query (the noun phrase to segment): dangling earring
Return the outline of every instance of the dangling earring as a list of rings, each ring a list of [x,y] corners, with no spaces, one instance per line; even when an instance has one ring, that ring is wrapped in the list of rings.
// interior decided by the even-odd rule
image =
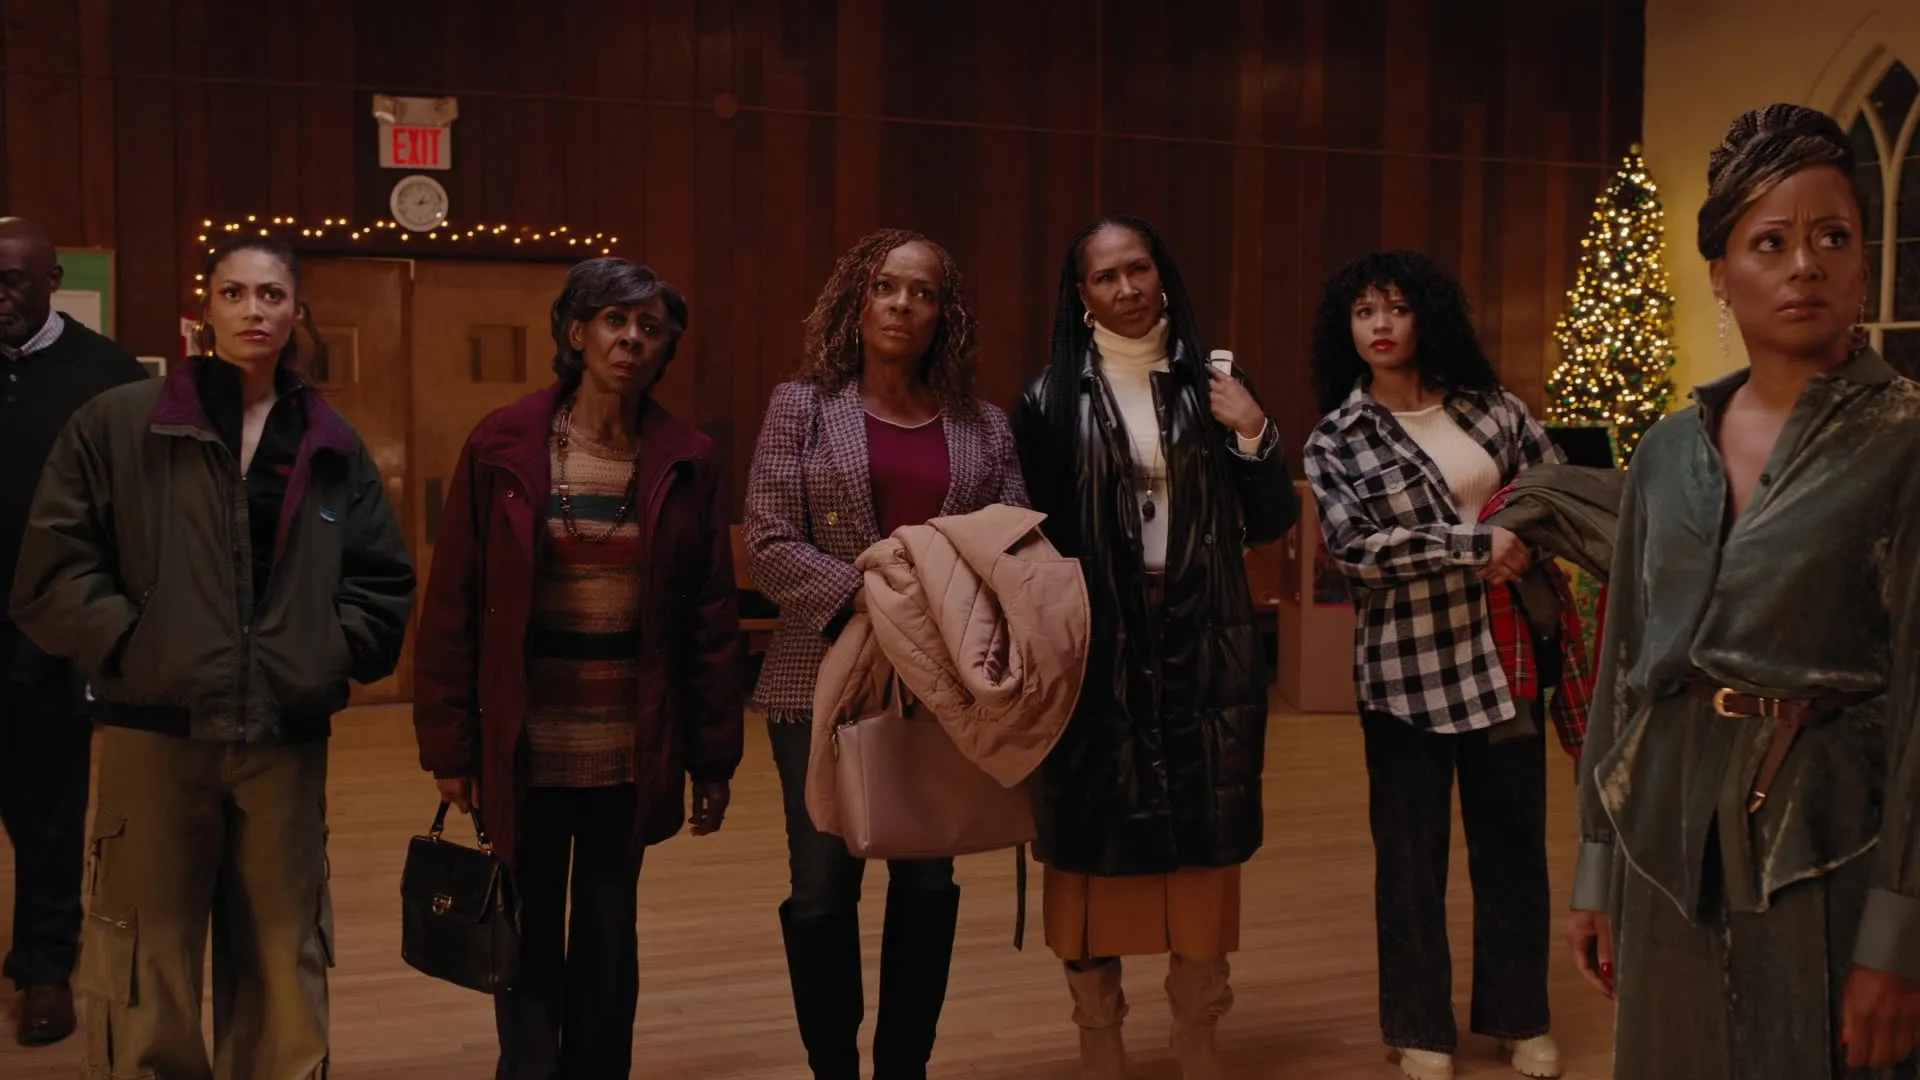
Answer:
[[[1869,318],[1869,310],[1867,300],[1863,297],[1858,318],[1855,323],[1850,329],[1849,337],[1850,353],[1858,353],[1864,351],[1871,346],[1871,332],[1866,325]]]
[[[1719,299],[1717,303],[1718,315],[1718,332],[1719,350],[1723,359],[1729,358],[1730,354],[1731,314],[1730,307],[1724,299]]]
[[[1166,294],[1163,290],[1160,295],[1162,303],[1162,314],[1164,315],[1168,313],[1170,309],[1170,305]]]
[[[1095,318],[1090,309],[1084,312],[1083,317],[1083,323],[1088,329],[1092,329],[1095,325]]]

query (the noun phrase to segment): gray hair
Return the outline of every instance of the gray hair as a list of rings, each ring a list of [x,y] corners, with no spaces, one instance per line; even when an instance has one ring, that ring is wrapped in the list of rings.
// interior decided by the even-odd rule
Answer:
[[[570,269],[564,287],[551,308],[551,332],[557,350],[553,362],[554,371],[569,388],[577,386],[586,368],[583,354],[571,344],[571,327],[574,322],[586,322],[608,308],[629,309],[657,296],[662,298],[670,323],[670,335],[661,371],[670,363],[690,322],[687,300],[675,286],[656,275],[650,268],[616,257],[602,257],[581,262]]]

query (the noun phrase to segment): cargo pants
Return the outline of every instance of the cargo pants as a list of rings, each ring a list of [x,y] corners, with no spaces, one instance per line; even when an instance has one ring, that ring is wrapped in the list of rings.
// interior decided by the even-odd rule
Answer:
[[[328,753],[325,739],[289,747],[202,742],[122,728],[103,732],[96,812],[87,859],[87,901],[76,987],[83,1003],[85,1080],[325,1080],[329,1065],[327,970],[333,965],[324,808]],[[201,1034],[202,980],[211,916],[214,1044],[211,1061]]]

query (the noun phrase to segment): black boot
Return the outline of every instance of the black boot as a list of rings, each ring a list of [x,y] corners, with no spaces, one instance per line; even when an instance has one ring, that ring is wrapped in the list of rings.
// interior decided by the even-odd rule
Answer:
[[[889,886],[883,934],[880,998],[874,1046],[875,1080],[925,1080],[946,992],[955,938],[960,892],[957,886],[943,891],[905,890]]]
[[[858,1033],[864,1015],[861,958],[857,910],[825,917],[797,918],[790,914],[790,903],[782,903],[780,915],[797,1022],[815,1080],[860,1080]]]

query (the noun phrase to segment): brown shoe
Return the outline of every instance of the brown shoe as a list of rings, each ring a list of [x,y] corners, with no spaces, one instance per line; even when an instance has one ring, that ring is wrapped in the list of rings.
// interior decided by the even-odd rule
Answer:
[[[65,1039],[75,1031],[76,1022],[72,992],[66,984],[32,986],[26,989],[19,1014],[18,1040],[23,1047],[40,1047],[55,1044]]]

